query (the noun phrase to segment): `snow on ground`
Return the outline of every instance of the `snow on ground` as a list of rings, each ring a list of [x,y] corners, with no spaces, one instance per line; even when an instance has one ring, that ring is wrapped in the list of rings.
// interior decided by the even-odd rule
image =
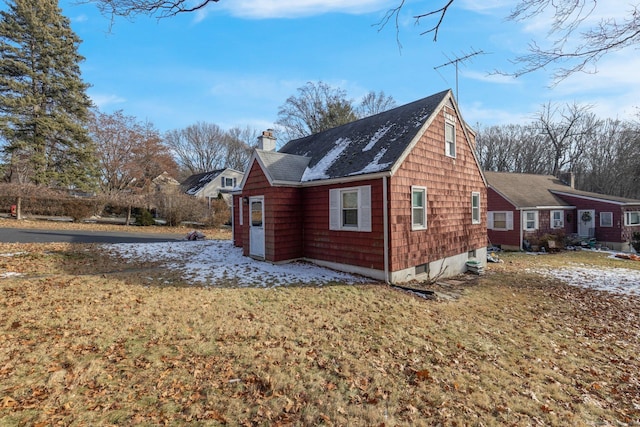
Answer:
[[[111,254],[143,261],[164,261],[168,267],[181,271],[184,278],[202,284],[214,284],[219,281],[245,286],[274,287],[294,283],[324,284],[334,281],[350,284],[371,282],[371,279],[335,271],[307,263],[296,262],[276,265],[242,256],[242,249],[234,246],[231,241],[207,240],[203,241],[189,241],[131,244],[113,244],[105,245],[101,247]]]
[[[640,270],[635,270],[623,268],[593,268],[581,266],[570,267],[557,269],[532,269],[527,271],[529,271],[558,279],[570,285],[577,286],[619,294],[623,294],[635,296],[640,296]]]

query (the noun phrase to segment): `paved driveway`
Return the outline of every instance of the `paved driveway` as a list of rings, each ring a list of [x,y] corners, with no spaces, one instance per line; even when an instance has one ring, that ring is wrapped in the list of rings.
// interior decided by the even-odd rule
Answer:
[[[52,243],[56,242],[75,243],[142,243],[163,242],[181,240],[184,238],[185,234],[166,234],[118,232],[98,231],[66,230],[29,229],[11,228],[0,228],[0,242],[5,243]]]

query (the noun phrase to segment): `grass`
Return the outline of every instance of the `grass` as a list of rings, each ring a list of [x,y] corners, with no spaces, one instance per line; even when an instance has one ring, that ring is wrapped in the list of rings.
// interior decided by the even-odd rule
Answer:
[[[582,252],[535,257],[519,254],[503,254],[504,263],[489,265],[487,275],[465,289],[461,298],[451,301],[425,300],[380,284],[317,287],[292,285],[269,289],[208,288],[192,285],[153,262],[124,267],[92,245],[44,245],[0,245],[0,254],[27,252],[0,259],[0,271],[22,272],[26,275],[0,279],[0,425],[225,425],[555,425],[631,425],[640,423],[640,348],[638,299],[572,287],[526,272],[528,267],[556,267],[578,264],[610,268],[640,268],[637,262],[612,260],[598,254]]]

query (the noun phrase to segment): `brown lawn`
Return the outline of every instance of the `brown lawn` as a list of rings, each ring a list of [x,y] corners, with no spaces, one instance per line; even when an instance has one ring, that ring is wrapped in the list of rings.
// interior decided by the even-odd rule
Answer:
[[[640,421],[640,305],[637,297],[620,296],[568,286],[525,271],[528,267],[567,265],[572,262],[599,267],[640,269],[640,262],[611,260],[602,254],[581,252],[535,257],[517,254],[503,254],[504,263],[490,265],[486,275],[466,286],[459,300],[424,300],[381,284],[283,287],[268,289],[209,288],[191,285],[160,264],[121,262],[102,253],[98,246],[58,244],[34,245],[0,244],[0,369],[0,425],[211,425],[485,425],[638,425]]]

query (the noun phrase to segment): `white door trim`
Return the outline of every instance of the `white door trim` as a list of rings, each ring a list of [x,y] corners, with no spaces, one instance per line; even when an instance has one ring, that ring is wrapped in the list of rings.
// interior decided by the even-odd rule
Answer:
[[[249,241],[250,250],[249,252],[250,256],[265,259],[265,238],[264,215],[264,196],[251,196],[249,199]],[[254,203],[256,208],[254,212]]]

